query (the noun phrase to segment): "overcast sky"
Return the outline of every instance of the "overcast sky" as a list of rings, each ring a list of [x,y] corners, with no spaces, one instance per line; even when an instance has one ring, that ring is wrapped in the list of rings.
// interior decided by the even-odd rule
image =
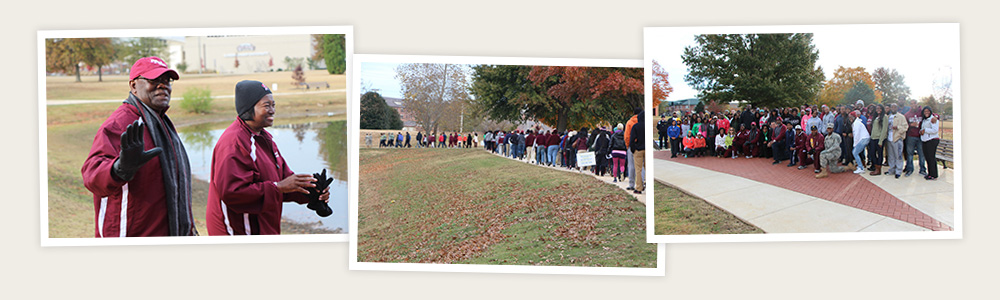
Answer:
[[[395,78],[395,69],[400,63],[368,62],[363,62],[361,65],[360,76],[362,92],[367,88],[378,91],[383,97],[402,98],[400,84]]]
[[[689,72],[681,59],[684,47],[694,45],[695,34],[742,33],[771,33],[814,32],[814,44],[819,53],[817,64],[823,68],[827,80],[833,78],[833,73],[839,66],[850,67],[863,67],[870,75],[878,67],[894,68],[905,77],[905,83],[910,87],[912,99],[932,95],[934,77],[945,77],[951,74],[953,81],[952,87],[955,98],[959,98],[959,37],[958,24],[891,24],[887,25],[844,25],[798,26],[734,27],[666,27],[645,29],[645,59],[654,59],[668,72],[671,85],[674,89],[667,100],[678,100],[696,97],[697,92],[682,79]]]

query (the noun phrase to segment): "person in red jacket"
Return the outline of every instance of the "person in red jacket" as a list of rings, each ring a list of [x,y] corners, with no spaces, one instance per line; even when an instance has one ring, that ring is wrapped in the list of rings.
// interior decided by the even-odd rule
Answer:
[[[179,79],[178,73],[170,68],[159,57],[144,57],[136,61],[130,70],[129,95],[98,129],[89,154],[81,169],[84,185],[94,196],[95,237],[178,236],[190,236],[197,235],[191,208],[191,177],[189,161],[184,147],[170,119],[166,114],[169,107],[173,80]]]
[[[822,168],[821,165],[820,154],[825,148],[825,137],[818,129],[816,125],[810,127],[812,133],[807,136],[805,151],[806,151],[806,156],[811,158],[814,168],[814,173],[820,173]],[[804,156],[802,161],[805,161]]]
[[[807,165],[813,163],[806,150],[808,139],[808,135],[802,130],[801,125],[796,125],[795,129],[795,136],[794,143],[793,147],[789,147],[794,151],[793,153],[798,159],[797,163],[799,163],[798,170],[805,169]]]
[[[309,203],[308,188],[315,188],[315,178],[308,174],[295,174],[286,163],[272,137],[264,128],[273,125],[275,102],[269,89],[259,81],[245,80],[237,83],[235,91],[235,104],[238,117],[221,135],[214,149],[211,165],[211,177],[206,214],[207,227],[210,235],[258,235],[279,234],[283,202]],[[328,187],[315,196],[320,201],[328,202],[329,197]]]

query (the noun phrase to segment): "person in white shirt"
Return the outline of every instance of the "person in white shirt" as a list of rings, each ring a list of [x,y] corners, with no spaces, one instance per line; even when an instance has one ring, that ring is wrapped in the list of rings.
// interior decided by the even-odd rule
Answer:
[[[860,111],[852,111],[850,115],[852,122],[853,137],[854,141],[852,155],[854,156],[855,162],[861,162],[860,154],[868,144],[870,137],[870,135],[865,124],[859,119]],[[857,169],[853,172],[857,174],[866,173],[863,165],[859,163]]]
[[[920,138],[923,143],[923,149],[927,163],[928,175],[924,177],[927,180],[935,180],[938,178],[938,174],[936,164],[936,152],[939,142],[939,138],[938,134],[939,128],[939,123],[930,106],[925,106],[921,112],[921,115],[923,119],[920,125]]]

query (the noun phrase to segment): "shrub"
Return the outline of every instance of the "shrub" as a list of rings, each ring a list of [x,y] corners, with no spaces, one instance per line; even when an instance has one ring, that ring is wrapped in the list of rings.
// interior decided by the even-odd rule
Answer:
[[[187,111],[191,112],[204,114],[210,112],[212,101],[210,89],[204,88],[204,89],[195,87],[187,90],[183,94],[183,99],[180,104],[181,108]]]

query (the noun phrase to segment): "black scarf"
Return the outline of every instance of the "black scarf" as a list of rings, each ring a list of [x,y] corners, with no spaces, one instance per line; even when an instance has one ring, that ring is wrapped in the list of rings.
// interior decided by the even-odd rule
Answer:
[[[164,150],[158,156],[160,163],[166,200],[169,236],[184,236],[197,235],[191,209],[191,175],[188,157],[182,143],[171,121],[166,115],[155,112],[130,93],[128,98],[124,102],[133,105],[138,109],[155,145],[160,147]]]

